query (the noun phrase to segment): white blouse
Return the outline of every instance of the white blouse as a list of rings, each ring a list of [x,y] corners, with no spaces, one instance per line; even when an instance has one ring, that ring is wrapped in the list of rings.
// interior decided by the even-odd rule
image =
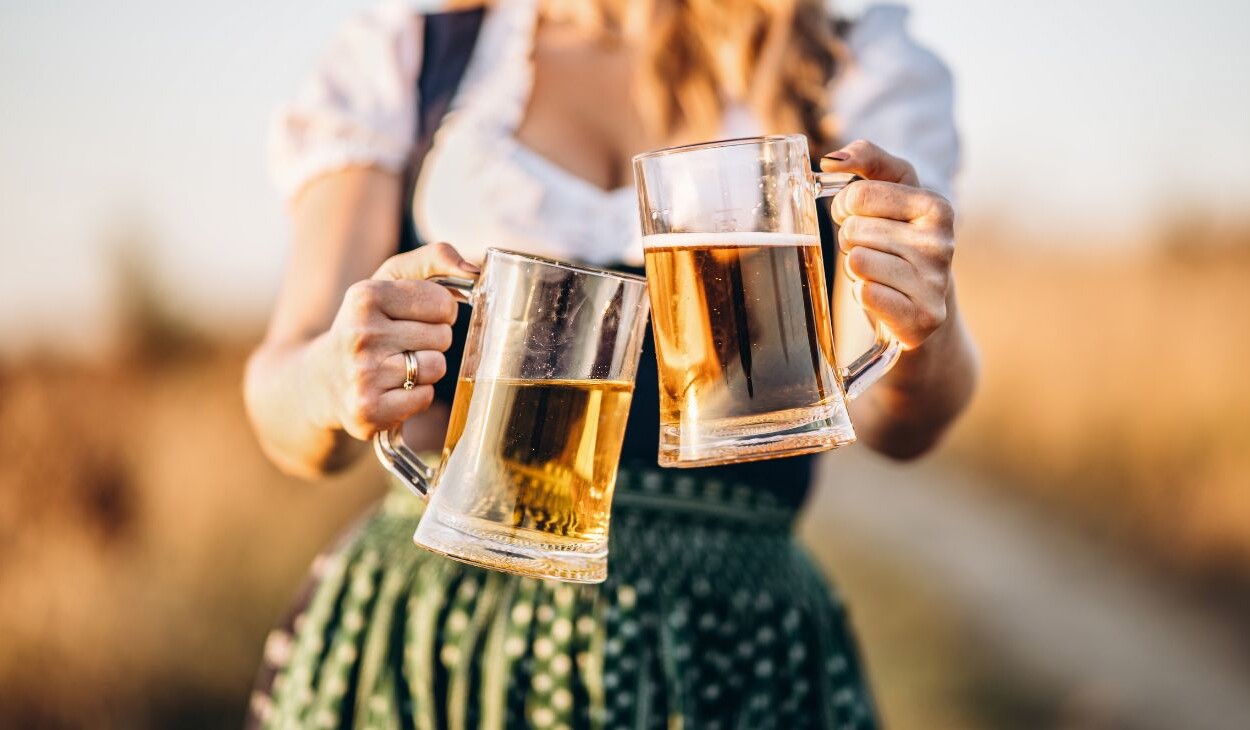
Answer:
[[[533,83],[532,49],[540,0],[502,0],[487,14],[465,76],[427,156],[414,196],[413,212],[423,239],[452,242],[469,260],[479,260],[490,245],[598,264],[643,262],[633,186],[606,191],[542,157],[515,140]],[[398,173],[404,168],[414,139],[417,114],[416,82],[421,58],[422,13],[438,10],[437,0],[388,0],[348,22],[292,101],[277,109],[271,131],[271,168],[279,188],[288,197],[316,176],[351,166],[375,166]],[[943,63],[906,34],[906,8],[886,4],[869,8],[853,25],[847,41],[852,56],[831,85],[831,100],[841,139],[866,138],[914,164],[922,184],[950,198],[958,160],[951,76]],[[737,107],[726,110],[721,137],[758,135],[760,127],[747,109]]]

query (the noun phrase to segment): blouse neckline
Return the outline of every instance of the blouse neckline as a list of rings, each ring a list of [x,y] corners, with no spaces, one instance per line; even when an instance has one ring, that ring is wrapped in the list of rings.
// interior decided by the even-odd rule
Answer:
[[[557,163],[518,139],[514,135],[509,138],[517,153],[534,166],[540,168],[547,177],[554,177],[564,181],[570,188],[578,190],[587,195],[612,200],[622,197],[627,193],[631,195],[635,192],[634,185],[623,185],[608,189],[598,185]]]
[[[479,83],[463,85],[476,99],[455,99],[453,108],[476,108],[479,119],[484,121],[493,120],[498,133],[502,134],[518,155],[540,175],[580,194],[607,203],[633,196],[633,184],[604,188],[558,163],[520,140],[517,134],[532,96],[535,75],[533,59],[540,13],[539,0],[511,0],[493,6],[487,13],[477,49],[494,46],[499,52],[489,54],[494,60],[489,64],[471,64],[468,75],[477,75]]]

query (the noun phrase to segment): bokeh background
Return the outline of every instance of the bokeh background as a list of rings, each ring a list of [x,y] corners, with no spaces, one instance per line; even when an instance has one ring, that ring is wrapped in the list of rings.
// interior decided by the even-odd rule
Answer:
[[[1250,728],[1250,231],[1250,4],[1228,0],[1011,3],[914,1],[911,27],[954,68],[966,152],[957,269],[962,300],[983,352],[984,382],[976,403],[935,456],[910,466],[887,463],[856,446],[829,455],[803,527],[804,538],[849,598],[888,723],[897,728]],[[271,104],[291,92],[337,24],[367,0],[184,3],[4,0],[0,10],[0,727],[236,727],[268,625],[278,616],[316,549],[380,493],[380,471],[370,463],[333,480],[309,485],[282,477],[263,460],[245,424],[239,389],[243,358],[259,336],[287,249],[281,207],[264,174],[264,129]]]

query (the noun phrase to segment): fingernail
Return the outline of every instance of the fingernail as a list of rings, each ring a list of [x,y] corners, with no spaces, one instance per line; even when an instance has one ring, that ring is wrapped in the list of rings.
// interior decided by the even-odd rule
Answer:
[[[460,269],[466,272],[474,274],[481,274],[481,268],[467,261],[462,261],[459,265]]]
[[[847,152],[835,151],[822,156],[826,159],[830,159],[836,161],[845,161],[850,159],[850,155]]]
[[[863,308],[863,294],[862,294],[865,282],[861,280],[856,280],[852,282],[852,296],[857,305]]]

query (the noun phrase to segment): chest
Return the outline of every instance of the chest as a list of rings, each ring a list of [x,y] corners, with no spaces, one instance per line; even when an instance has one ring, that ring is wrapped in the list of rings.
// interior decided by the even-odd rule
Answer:
[[[533,86],[515,136],[521,144],[576,176],[603,190],[611,190],[631,184],[630,160],[635,153],[663,145],[664,141],[648,135],[638,113],[633,82],[638,55],[623,45],[602,42],[574,29],[540,23],[535,35],[532,54]]]
[[[598,265],[643,262],[631,160],[637,153],[678,143],[649,134],[637,109],[649,100],[637,96],[634,82],[637,59],[628,49],[537,22],[531,6],[519,1],[499,4],[486,16],[474,53],[452,109],[439,128],[416,182],[413,201],[414,223],[424,239],[451,241],[469,260],[478,260],[488,246],[495,246]],[[732,124],[728,114],[722,136],[746,136],[753,127]]]

